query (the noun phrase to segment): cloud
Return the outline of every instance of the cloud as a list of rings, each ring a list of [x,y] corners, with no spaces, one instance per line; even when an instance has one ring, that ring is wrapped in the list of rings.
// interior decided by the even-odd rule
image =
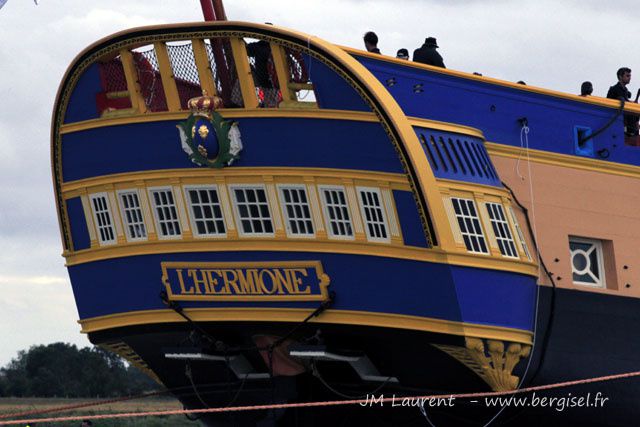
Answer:
[[[78,317],[70,285],[67,278],[63,276],[35,276],[23,275],[13,276],[1,275],[0,280],[0,287],[2,294],[0,301],[0,310],[2,317],[0,324],[0,337],[2,337],[2,346],[0,346],[0,367],[6,365],[12,358],[16,357],[18,351],[36,344],[45,344],[58,341],[70,342],[82,346],[90,345],[86,336],[79,333],[80,328],[76,321]]]
[[[86,14],[80,15],[69,15],[50,23],[49,28],[57,33],[65,34],[74,33],[82,33],[80,34],[94,33],[99,36],[113,31],[118,28],[125,29],[138,26],[150,25],[166,23],[165,19],[155,18],[151,18],[139,15],[131,15],[118,11],[99,8],[89,10]]]

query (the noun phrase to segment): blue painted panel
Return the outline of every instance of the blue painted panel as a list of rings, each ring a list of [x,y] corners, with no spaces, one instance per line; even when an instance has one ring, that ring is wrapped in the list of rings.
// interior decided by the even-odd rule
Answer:
[[[503,186],[481,139],[447,132],[441,132],[424,128],[415,128],[417,135],[434,174],[438,178],[442,178],[501,187]]]
[[[341,77],[323,63],[305,54],[305,60],[308,65],[309,80],[313,83],[317,103],[320,108],[329,109],[364,111],[370,112],[371,109],[354,89]]]
[[[512,326],[521,329],[532,330],[534,318],[536,292],[536,286],[533,278],[511,273],[462,267],[452,268],[453,277],[458,294],[458,298],[463,320],[470,323],[479,323],[497,326],[504,325],[505,319],[510,319]]]
[[[71,95],[64,118],[64,123],[69,123],[98,118],[99,114],[97,110],[96,95],[102,90],[101,88],[98,64],[94,63],[86,69],[79,79]]]
[[[66,200],[67,210],[71,226],[71,232],[74,251],[90,248],[90,239],[86,220],[80,196]]]
[[[306,167],[337,168],[402,173],[402,167],[397,154],[380,124],[337,120],[253,118],[238,120],[244,148],[234,166],[249,167]],[[63,135],[62,143],[63,175],[64,182],[110,174],[138,171],[179,168],[197,168],[182,150],[175,121],[166,121],[106,127]]]
[[[598,106],[576,101],[486,83],[469,79],[417,69],[356,56],[383,84],[390,78],[394,78],[396,83],[388,89],[401,106],[407,115],[471,126],[483,130],[487,141],[516,146],[521,146],[521,123],[519,119],[526,117],[530,130],[528,137],[530,148],[570,155],[574,155],[574,126],[590,127],[594,132],[606,125],[616,113],[615,109]],[[640,165],[640,148],[624,145],[623,120],[620,115],[610,127],[593,139],[595,159],[604,159],[598,152],[610,154],[605,160],[628,164]],[[416,93],[413,88],[417,84],[422,84],[422,92]]]
[[[74,266],[69,269],[80,317],[86,318],[120,312],[165,308],[158,295],[162,288],[160,262],[167,261],[227,262],[297,260],[321,260],[325,271],[331,278],[330,290],[336,292],[335,309],[390,313],[463,321],[529,329],[534,301],[535,280],[514,274],[468,269],[460,273],[461,267],[378,257],[312,253],[230,252],[226,253],[196,253],[153,255],[108,260]],[[287,307],[310,308],[317,307],[317,302],[215,302],[185,302],[180,304],[185,307]]]
[[[408,191],[400,191],[394,190],[393,194],[405,245],[414,246],[425,248],[428,247],[424,232],[418,212],[416,203],[412,193]]]

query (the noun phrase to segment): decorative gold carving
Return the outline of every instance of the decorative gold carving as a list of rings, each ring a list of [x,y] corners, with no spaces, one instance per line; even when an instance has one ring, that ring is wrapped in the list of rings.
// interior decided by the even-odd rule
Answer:
[[[137,368],[159,384],[163,385],[159,378],[149,367],[139,355],[130,347],[125,342],[120,341],[118,342],[112,342],[99,344],[99,347],[114,353],[127,360],[129,363]]]
[[[478,375],[490,386],[493,391],[509,391],[517,388],[520,378],[511,374],[520,359],[529,357],[531,346],[517,343],[508,343],[505,352],[505,342],[496,340],[484,340],[479,338],[467,337],[465,347],[446,345],[433,345],[448,354],[466,366]]]
[[[209,133],[209,130],[206,125],[202,124],[198,129],[198,133],[199,135],[202,139],[206,139]]]

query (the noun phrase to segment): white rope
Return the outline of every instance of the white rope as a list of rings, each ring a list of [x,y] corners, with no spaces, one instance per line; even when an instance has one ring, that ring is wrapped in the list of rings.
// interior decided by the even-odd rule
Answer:
[[[521,149],[516,166],[516,171],[520,179],[524,181],[525,177],[520,174],[519,165],[523,150],[526,153],[529,182],[529,189],[531,204],[532,226],[535,242],[538,242],[536,226],[534,200],[531,166],[528,135],[530,130],[526,123],[523,122],[520,134]],[[536,298],[534,320],[533,327],[534,325],[532,347],[525,371],[516,389],[520,389],[529,371],[533,358],[536,347],[537,335],[537,329],[539,310],[540,286],[536,286]],[[483,427],[487,427],[495,421],[499,417],[507,406],[503,406]],[[538,246],[536,244],[536,253],[538,265],[538,277],[540,277],[540,254]]]
[[[520,160],[521,162],[523,152],[525,152],[525,138],[527,141],[527,147],[526,151],[528,156],[528,135],[529,129],[527,125],[524,123],[520,131],[520,149],[517,160],[515,168],[517,176],[522,180],[526,178],[520,173]]]

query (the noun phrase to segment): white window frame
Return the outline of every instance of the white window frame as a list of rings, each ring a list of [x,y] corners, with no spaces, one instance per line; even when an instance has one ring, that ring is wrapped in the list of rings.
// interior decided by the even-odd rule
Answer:
[[[277,186],[280,206],[285,222],[285,227],[288,238],[315,238],[316,226],[313,219],[313,212],[306,186],[301,184],[281,184]],[[306,198],[306,206],[309,214],[309,218],[292,218],[290,217],[286,208],[285,196],[284,194],[285,190],[302,191]],[[291,221],[309,221],[312,229],[312,233],[293,233],[291,225]]]
[[[380,189],[373,187],[356,187],[360,211],[362,218],[367,238],[369,242],[389,243],[391,240],[389,223],[387,217],[385,206]],[[373,236],[370,234],[369,227],[369,221],[367,220],[366,209],[363,198],[363,192],[371,192],[377,194],[379,205],[376,207],[380,210],[382,218],[382,222],[375,222],[375,224],[381,225],[384,229],[387,238]]]
[[[349,202],[349,197],[345,187],[332,185],[320,185],[318,187],[320,200],[322,207],[327,234],[329,238],[339,240],[355,240],[355,229],[353,221],[353,216]],[[346,208],[348,219],[339,221],[348,224],[351,231],[351,235],[342,235],[333,233],[332,223],[331,217],[324,193],[326,191],[342,191],[345,201],[344,207]]]
[[[141,197],[137,189],[124,189],[116,192],[118,202],[120,209],[120,213],[122,220],[123,227],[125,230],[125,235],[128,242],[147,241],[149,232],[145,219],[145,215],[143,210]],[[126,209],[123,202],[123,196],[129,195],[133,194],[137,197],[138,204],[137,208],[139,211],[141,222],[144,232],[144,237],[133,237],[130,232],[130,225],[127,220]]]
[[[239,234],[242,237],[275,237],[275,228],[276,226],[272,208],[269,199],[269,193],[265,185],[261,184],[235,184],[229,186],[232,200],[234,216]],[[272,233],[245,233],[238,207],[238,202],[236,196],[236,189],[241,189],[245,190],[247,189],[262,190],[264,193],[272,229]]]
[[[512,220],[522,248],[528,260],[532,262],[532,256],[522,230],[516,217],[515,212],[512,206],[509,206],[508,210],[509,210]]]
[[[504,208],[502,204],[495,202],[486,202],[485,206],[492,228],[495,237],[498,244],[498,248],[502,256],[506,258],[519,259],[519,256],[516,244],[514,240]],[[503,253],[500,247],[500,242],[505,247],[505,251],[511,249],[514,255]],[[491,208],[492,207],[503,217],[501,218],[497,217],[493,219]],[[496,228],[507,234],[505,236],[501,236],[496,233]]]
[[[115,219],[110,204],[109,196],[107,192],[102,192],[98,193],[94,193],[89,195],[90,204],[97,236],[99,244],[102,246],[109,245],[117,244],[117,236],[115,224]],[[100,198],[103,199],[105,204],[105,210],[100,212],[96,212],[95,200]],[[100,226],[101,222],[98,215],[106,213],[109,223],[107,226]],[[100,231],[103,229],[108,229],[111,231],[112,239],[103,239],[102,237],[103,233]]]
[[[148,193],[155,223],[158,239],[163,240],[176,240],[181,239],[184,228],[181,219],[177,199],[176,201],[176,196],[171,186],[160,186],[158,187],[152,187],[148,188]],[[158,213],[158,208],[153,193],[159,191],[168,192],[171,193],[175,210],[175,220],[179,227],[179,233],[175,235],[162,235],[162,227]]]
[[[480,250],[479,251],[474,250],[473,247],[469,248],[465,242],[465,247],[469,253],[485,255],[490,255],[489,246],[482,227],[482,220],[481,215],[474,200],[466,197],[450,197],[452,210],[456,219],[456,223],[464,241],[464,237],[467,236],[471,242],[474,238],[478,239],[478,243],[479,249],[481,249],[479,242],[482,241],[485,248],[484,252]],[[458,214],[455,208],[454,200],[461,202],[470,202],[474,209],[476,216],[466,215],[462,212]],[[481,233],[472,233],[468,231],[463,231],[459,224],[461,217],[462,220],[469,219],[475,224],[476,224]]]
[[[572,283],[581,286],[587,286],[593,288],[597,288],[606,289],[606,274],[604,260],[604,252],[602,242],[601,240],[569,236],[569,242],[570,258],[572,277]],[[575,251],[572,251],[570,246],[572,242],[594,245],[590,251],[592,250],[596,250],[596,260],[598,264],[597,266],[602,276],[594,283],[578,281],[573,280],[573,274],[580,274],[580,272],[575,270],[573,260]],[[586,259],[589,259],[588,255]]]
[[[223,200],[222,200],[220,191],[217,185],[184,185],[183,189],[188,206],[188,210],[191,227],[194,237],[201,238],[226,238],[228,227],[224,212]],[[221,218],[224,228],[224,233],[207,233],[203,234],[199,233],[196,220],[193,203],[189,191],[193,190],[203,190],[208,191],[213,190],[216,192],[219,202],[219,206],[221,213]],[[219,219],[214,219],[212,220],[216,221]]]

